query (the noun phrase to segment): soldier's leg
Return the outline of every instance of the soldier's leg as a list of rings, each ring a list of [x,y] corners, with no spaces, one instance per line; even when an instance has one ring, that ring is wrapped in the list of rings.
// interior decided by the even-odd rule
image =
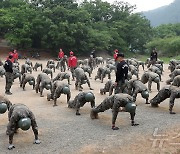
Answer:
[[[88,78],[86,76],[87,83],[90,89],[90,90],[94,90],[95,89],[91,88],[90,82]]]
[[[12,94],[10,91],[11,87],[13,83],[13,77],[12,73],[6,73],[6,84],[5,89],[7,94]]]
[[[174,103],[176,96],[176,95],[172,93],[170,97],[169,108],[170,115],[171,114],[177,114],[171,110],[173,110]]]
[[[167,80],[166,83],[167,84],[169,85],[169,83],[170,85],[173,80],[172,78],[171,78]]]
[[[20,83],[20,87],[22,87],[23,81],[24,83],[25,75],[23,75]]]
[[[44,97],[43,93],[44,85],[45,84],[41,84],[39,88],[40,93],[40,97]]]
[[[136,98],[139,91],[140,90],[136,88],[134,91],[133,95],[132,95],[134,103],[136,100]]]
[[[53,107],[57,106],[57,97],[58,99],[61,95],[61,93],[57,91],[55,91],[53,98],[54,99],[54,103]]]
[[[153,80],[149,79],[148,84],[148,89],[150,93],[151,91],[151,89],[152,81]]]
[[[75,84],[75,89],[78,90],[78,83],[79,85],[78,81],[79,83],[78,79],[76,79]]]
[[[25,86],[27,82],[28,81],[24,80],[22,86],[23,90],[25,90]]]
[[[91,108],[94,108],[95,106],[95,101],[92,101],[91,104]]]
[[[76,105],[75,109],[76,107],[76,115],[81,115],[79,111],[80,110],[80,106],[81,106],[79,101],[77,101]]]

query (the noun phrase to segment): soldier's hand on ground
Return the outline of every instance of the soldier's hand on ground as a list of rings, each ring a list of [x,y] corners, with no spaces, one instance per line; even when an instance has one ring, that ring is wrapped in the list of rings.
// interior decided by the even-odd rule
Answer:
[[[92,88],[90,88],[90,90],[95,90]]]
[[[40,144],[42,142],[39,140],[34,140],[34,144]]]
[[[76,115],[82,115],[80,113],[76,112]]]
[[[8,148],[10,150],[11,150],[16,147],[12,144],[10,144]]]
[[[59,105],[55,104],[52,106],[55,107]]]

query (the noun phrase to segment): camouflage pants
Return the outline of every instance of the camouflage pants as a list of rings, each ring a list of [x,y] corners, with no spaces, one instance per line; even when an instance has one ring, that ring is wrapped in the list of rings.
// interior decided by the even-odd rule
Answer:
[[[120,81],[116,84],[118,85],[115,87],[115,92],[114,93],[116,94],[121,93],[125,93],[125,89],[126,85],[124,81]]]
[[[75,76],[75,72],[74,72],[76,68],[77,67],[73,68],[75,67],[71,67],[70,70],[71,71],[73,80],[74,80]]]
[[[156,60],[155,59],[150,61],[149,62],[147,68],[148,68],[152,65],[156,64]]]
[[[13,83],[13,74],[9,72],[7,72],[5,73],[6,79],[6,84],[5,89],[6,91],[10,91],[10,89]]]

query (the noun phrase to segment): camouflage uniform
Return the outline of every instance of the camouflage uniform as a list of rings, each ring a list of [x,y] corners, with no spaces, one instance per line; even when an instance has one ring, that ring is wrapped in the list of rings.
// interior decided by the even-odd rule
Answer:
[[[175,77],[172,83],[172,85],[179,87],[180,85],[180,75],[179,75]]]
[[[108,79],[111,79],[111,74],[109,73],[111,73],[109,68],[106,67],[102,68],[104,67],[99,67],[97,73],[96,77],[95,75],[95,80],[98,79],[102,80],[101,81],[101,83],[103,83],[103,79],[106,77],[106,73],[108,75]]]
[[[25,90],[25,86],[27,82],[32,81],[34,82],[33,87],[34,90],[35,88],[35,79],[33,75],[26,73],[24,73],[22,77],[21,84],[20,82],[20,87],[24,88],[22,89]]]
[[[177,60],[174,59],[170,60],[170,61],[168,69],[172,72],[173,72],[178,64],[180,64],[180,60]]]
[[[102,87],[100,90],[100,94],[102,95],[107,93],[105,92],[109,92],[109,96],[112,95],[113,91],[113,90],[115,87],[115,86],[112,80],[110,80],[107,82],[106,83],[103,89]]]
[[[55,81],[52,86],[52,93],[47,95],[47,99],[49,102],[51,98],[52,99],[54,100],[54,105],[52,106],[57,106],[57,104],[56,101],[57,103],[57,98],[60,98],[61,94],[65,94],[63,92],[63,88],[66,87],[70,88],[69,85],[61,81]],[[71,91],[68,95],[67,93],[67,102],[70,100],[71,96]]]
[[[55,64],[49,64],[47,67],[47,68],[52,69],[53,69],[55,73]]]
[[[139,74],[138,76],[139,72],[139,71],[137,67],[133,65],[129,65],[129,70],[131,73],[131,74],[136,76],[137,78],[138,80],[139,78]]]
[[[34,114],[30,111],[28,107],[22,104],[15,104],[10,107],[8,115],[9,121],[7,128],[7,132],[6,130],[7,135],[9,135],[9,143],[11,146],[12,147],[8,149],[10,150],[14,148],[15,148],[13,144],[12,146],[14,133],[16,133],[18,129],[18,121],[22,118],[29,118],[31,119],[31,123],[32,129],[34,133],[35,137],[35,141],[34,143],[39,144],[40,142],[39,140],[39,143],[35,142],[38,140],[38,128],[35,118]]]
[[[5,98],[4,96],[0,95],[0,103],[4,103],[7,105],[8,111],[9,109],[10,108],[12,104],[9,100],[10,99]]]
[[[83,60],[84,65],[88,65],[88,59],[84,59],[84,62]]]
[[[49,59],[46,66],[48,66],[50,64],[55,64],[54,60],[50,59],[50,61]]]
[[[52,89],[52,84],[50,79],[48,75],[44,73],[42,73],[38,75],[36,80],[36,84],[35,89],[36,87],[36,93],[40,92],[40,97],[43,97],[43,90],[46,86],[47,84],[50,85],[51,85],[50,92]]]
[[[104,64],[104,60],[103,57],[96,57],[95,60],[95,62],[97,66],[101,64],[101,65]]]
[[[31,59],[26,59],[25,64],[27,64],[32,67],[33,67],[33,65],[31,61],[29,60]]]
[[[166,85],[168,86],[163,87],[154,98],[150,100],[150,102],[153,107],[158,107],[158,103],[159,104],[168,98],[170,98],[169,103],[169,108],[170,114],[176,114],[172,111],[174,104],[175,98],[180,98],[180,88],[175,86],[170,85]]]
[[[53,74],[53,73],[51,69],[49,68],[45,68],[45,70],[44,68],[42,72],[47,74],[48,76],[50,73],[51,77],[52,80]]]
[[[159,76],[160,82],[161,80],[161,74],[162,74],[161,70],[157,67],[153,65],[154,66],[151,66],[148,70],[152,72],[157,73]]]
[[[151,93],[151,87],[153,80],[156,84],[157,82],[157,89],[159,92],[160,88],[160,82],[159,75],[157,73],[151,72],[144,72],[144,73],[141,78],[141,82],[145,84],[148,82],[148,89]]]
[[[138,61],[136,59],[132,58],[131,59],[127,59],[127,63],[128,65],[132,65],[137,68],[138,68]]]
[[[145,92],[143,91],[148,91],[147,87],[139,80],[133,79],[128,82],[128,86],[129,96],[130,94],[133,98],[134,103],[136,100],[137,94],[140,93]],[[146,98],[146,104],[149,104],[148,101],[149,98]]]
[[[19,63],[17,62],[15,63],[13,63],[13,70],[14,68],[20,70],[19,65]]]
[[[21,75],[20,71],[16,68],[13,68],[13,81],[18,78],[19,78],[19,82],[21,82]]]
[[[84,61],[82,60],[78,60],[77,62],[77,66],[83,65],[82,66],[84,65]]]
[[[92,119],[96,119],[98,118],[98,114],[99,112],[103,112],[109,109],[112,109],[112,128],[115,127],[115,124],[117,117],[119,111],[123,111],[119,109],[122,107],[125,107],[127,103],[129,103],[133,101],[133,99],[130,95],[126,94],[121,94],[123,93],[119,94],[112,95],[104,99],[103,102],[91,111],[91,115],[90,115]],[[138,125],[134,123],[134,121],[135,113],[130,113],[131,117],[131,122],[132,126]]]
[[[65,72],[66,70],[66,66],[68,62],[67,61],[67,56],[63,56],[65,57],[61,58],[56,67],[56,68],[60,68],[61,72]]]
[[[71,108],[75,108],[76,110],[76,115],[80,115],[79,111],[81,106],[82,107],[83,107],[87,101],[85,99],[85,95],[88,93],[89,93],[93,94],[94,98],[94,100],[90,102],[91,104],[91,108],[94,108],[95,106],[95,97],[93,93],[92,92],[80,92],[74,99],[74,100],[68,102],[68,107]]]
[[[173,83],[174,78],[179,75],[180,75],[180,69],[176,69],[169,75],[170,77],[170,79],[166,81],[166,84],[171,84],[172,81]]]
[[[5,76],[5,70],[3,66],[0,66],[0,75],[2,78],[4,74]]]
[[[21,67],[21,72],[22,76],[23,74],[28,72],[31,73],[32,73],[32,69],[30,65],[26,64],[23,64]]]
[[[107,64],[106,67],[110,69],[111,73],[113,70],[116,72],[116,66],[112,64]]]
[[[91,70],[90,66],[86,65],[83,65],[81,68],[85,71],[83,72],[87,72],[89,75],[90,78],[92,73],[92,68]]]
[[[42,72],[42,64],[37,62],[36,62],[33,68],[33,70],[37,71],[37,68],[40,67]]]
[[[61,80],[67,79],[68,80],[68,84],[71,85],[70,82],[70,77],[69,73],[63,72],[58,73],[57,75],[53,80],[53,82],[57,80],[63,81]]]
[[[76,82],[75,83],[76,90],[80,89],[78,90],[81,91],[82,91],[83,87],[82,89],[82,84],[83,84],[87,83],[91,91],[92,90],[93,90],[90,85],[90,84],[89,80],[87,76],[82,68],[79,67],[75,69]]]
[[[179,64],[174,68],[176,69],[180,69],[180,64]]]
[[[160,70],[162,75],[163,70],[164,72],[163,65],[159,64],[154,64],[154,66],[158,67]]]
[[[95,66],[94,63],[94,59],[92,55],[91,54],[88,60],[88,65],[91,69],[92,71]]]

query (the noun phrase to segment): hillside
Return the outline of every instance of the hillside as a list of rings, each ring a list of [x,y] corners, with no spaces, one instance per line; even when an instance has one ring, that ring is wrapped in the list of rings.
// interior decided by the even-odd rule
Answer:
[[[151,25],[155,27],[156,26],[158,26],[162,24],[175,23],[180,23],[180,0],[175,0],[174,2],[169,5],[158,8],[150,11],[144,12],[142,12],[144,16],[151,21]]]

